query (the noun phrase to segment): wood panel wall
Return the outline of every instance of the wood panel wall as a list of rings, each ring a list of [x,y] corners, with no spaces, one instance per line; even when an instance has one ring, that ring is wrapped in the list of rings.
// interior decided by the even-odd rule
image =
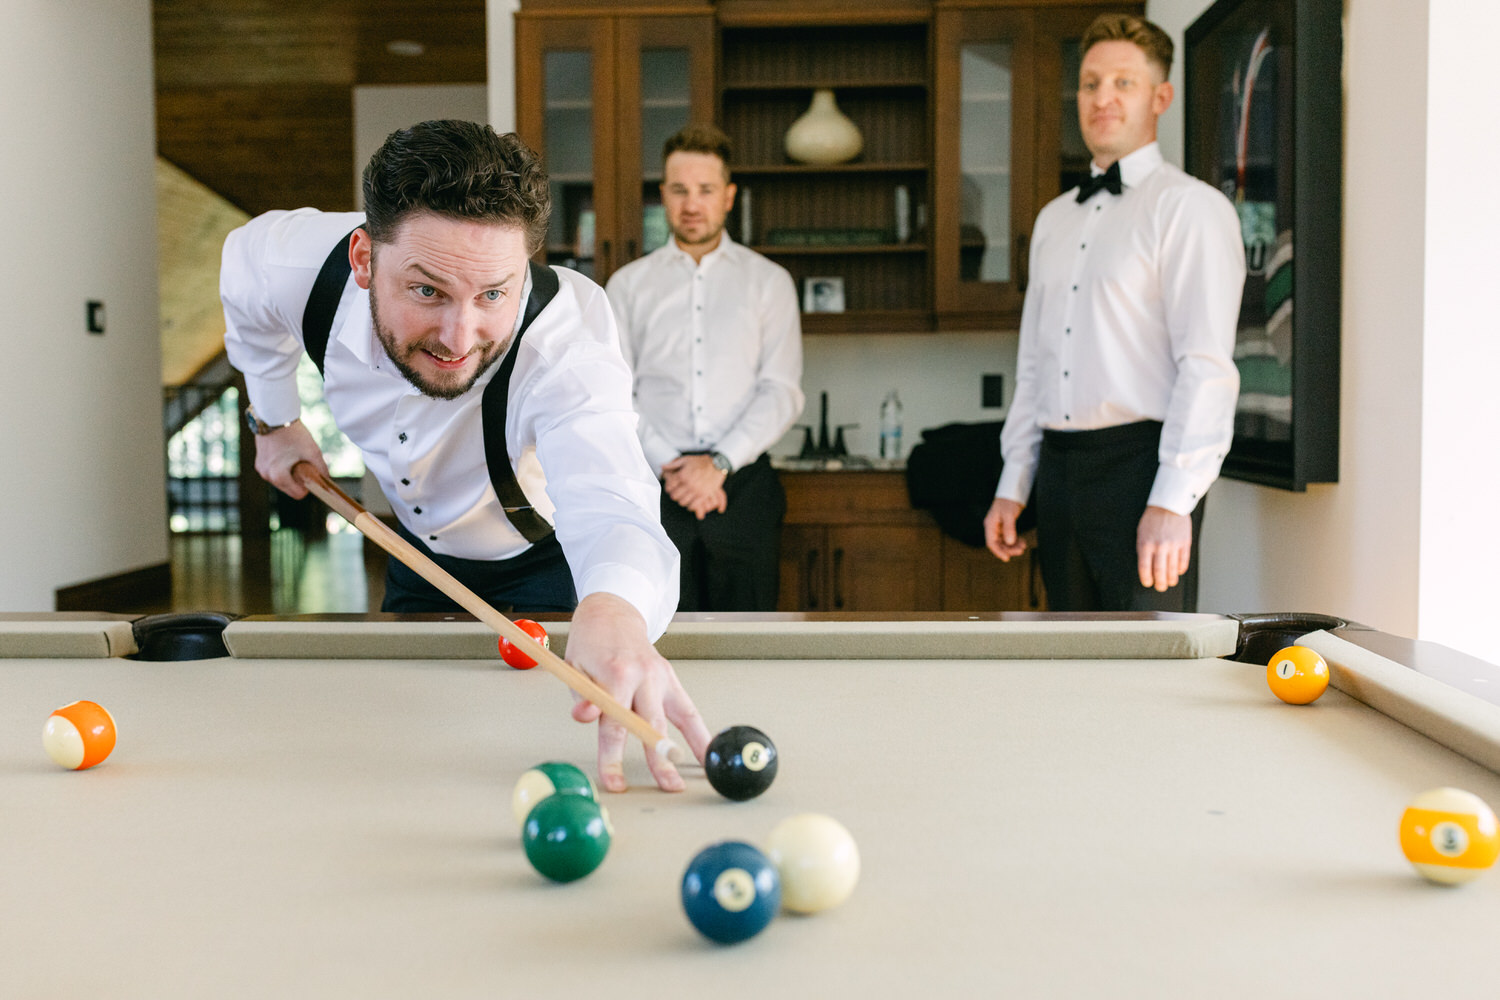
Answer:
[[[486,77],[485,0],[316,0],[153,0],[158,148],[162,156],[249,214],[307,205],[329,210],[353,208],[352,88],[358,84],[483,83]],[[427,51],[419,58],[403,58],[386,52],[386,42],[399,39],[421,42]]]

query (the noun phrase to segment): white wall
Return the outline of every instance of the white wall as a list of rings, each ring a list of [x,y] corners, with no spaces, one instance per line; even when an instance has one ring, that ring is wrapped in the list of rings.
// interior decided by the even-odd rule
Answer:
[[[808,402],[799,422],[817,429],[820,415],[820,392],[828,391],[830,436],[836,424],[860,424],[845,433],[851,454],[873,456],[878,452],[879,408],[889,390],[896,389],[903,404],[905,452],[920,439],[920,430],[952,423],[1002,420],[1005,410],[981,407],[981,374],[1004,375],[1004,398],[1008,407],[1014,385],[1017,339],[1014,333],[827,335],[804,336],[804,391]],[[772,448],[773,455],[796,455],[802,446],[802,431],[792,431]]]
[[[489,124],[499,133],[514,132],[516,125],[515,47],[514,17],[521,0],[487,0],[487,57]]]
[[[0,319],[0,465],[6,478],[0,492],[0,611],[52,610],[56,588],[166,562],[167,550],[156,268],[151,0],[26,0],[7,4],[0,45],[0,134],[5,136],[0,162],[0,300],[6,304]],[[107,333],[101,337],[84,332],[85,302],[90,298],[106,302]]]
[[[1500,154],[1492,144],[1486,155],[1428,145],[1430,109],[1443,102],[1455,120],[1481,114],[1482,87],[1463,88],[1461,74],[1486,64],[1475,41],[1452,48],[1458,38],[1484,38],[1475,6],[1452,3],[1447,38],[1429,38],[1427,0],[1348,0],[1345,16],[1345,122],[1340,481],[1296,494],[1222,480],[1212,493],[1205,527],[1202,604],[1206,610],[1313,610],[1343,615],[1392,632],[1443,642],[1500,661],[1496,637],[1455,631],[1442,617],[1487,619],[1487,595],[1464,568],[1476,553],[1493,560],[1495,543],[1474,535],[1490,490],[1454,489],[1457,481],[1494,483],[1493,470],[1476,475],[1471,466],[1492,454],[1494,417],[1483,388],[1469,395],[1451,389],[1496,365],[1473,365],[1473,339],[1494,330],[1476,273],[1493,254],[1474,237],[1456,242],[1452,230],[1474,217],[1474,205],[1462,203],[1463,172]],[[1208,6],[1194,0],[1156,0],[1147,13],[1182,42],[1182,29]],[[1179,107],[1163,125],[1163,145],[1180,160],[1181,122]],[[1433,494],[1452,490],[1441,512],[1431,509]],[[1429,64],[1435,80],[1448,79],[1441,94],[1429,93]],[[1436,196],[1453,201],[1450,210],[1428,204]],[[1432,327],[1439,317],[1453,325],[1446,335]],[[1464,145],[1464,131],[1452,128],[1450,143]]]
[[[392,132],[422,121],[445,119],[454,119],[486,123],[488,119],[488,91],[484,84],[425,84],[421,85],[365,85],[352,88],[352,105],[354,132],[354,202],[357,208],[363,209],[362,182],[364,167]]]
[[[1500,594],[1493,568],[1500,563],[1500,535],[1493,529],[1500,490],[1500,411],[1495,383],[1500,369],[1500,329],[1493,292],[1500,255],[1494,238],[1500,231],[1500,200],[1488,195],[1478,179],[1500,163],[1500,134],[1493,126],[1492,64],[1494,40],[1500,32],[1500,5],[1453,0],[1428,0],[1425,200],[1426,212],[1421,400],[1421,539],[1418,634],[1500,663],[1500,637],[1495,630],[1495,600]]]

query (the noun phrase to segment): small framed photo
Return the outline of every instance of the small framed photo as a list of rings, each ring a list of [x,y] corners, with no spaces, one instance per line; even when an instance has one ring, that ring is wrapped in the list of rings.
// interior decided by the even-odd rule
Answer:
[[[803,299],[803,312],[808,313],[841,313],[845,311],[844,283],[842,277],[809,277],[804,280]]]

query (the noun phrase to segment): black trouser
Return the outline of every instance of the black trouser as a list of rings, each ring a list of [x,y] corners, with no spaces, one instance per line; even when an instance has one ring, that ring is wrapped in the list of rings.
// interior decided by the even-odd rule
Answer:
[[[728,476],[724,484],[727,501],[726,513],[710,512],[702,521],[662,491],[661,516],[663,527],[681,554],[679,611],[775,611],[778,599],[780,526],[786,509],[785,491],[765,454]]]
[[[1197,604],[1200,529],[1204,504],[1201,498],[1192,514],[1192,549],[1189,570],[1165,593],[1141,586],[1135,537],[1157,472],[1161,422],[1148,421],[1089,431],[1044,431],[1036,480],[1037,552],[1050,611],[1195,611]]]
[[[505,613],[526,612],[571,612],[577,603],[572,576],[555,534],[550,535],[510,559],[493,561],[465,559],[433,553],[427,546],[398,523],[398,533],[497,610]],[[394,557],[388,561],[382,611],[411,613],[462,611],[454,601]]]

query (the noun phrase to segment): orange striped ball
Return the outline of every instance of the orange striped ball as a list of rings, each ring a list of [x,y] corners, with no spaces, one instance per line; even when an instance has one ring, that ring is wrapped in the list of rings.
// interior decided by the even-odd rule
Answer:
[[[83,770],[94,766],[106,759],[116,745],[116,728],[112,715],[101,706],[91,701],[81,700],[64,706],[54,711],[45,724],[43,732],[43,743],[47,753],[60,766],[75,770]]]

